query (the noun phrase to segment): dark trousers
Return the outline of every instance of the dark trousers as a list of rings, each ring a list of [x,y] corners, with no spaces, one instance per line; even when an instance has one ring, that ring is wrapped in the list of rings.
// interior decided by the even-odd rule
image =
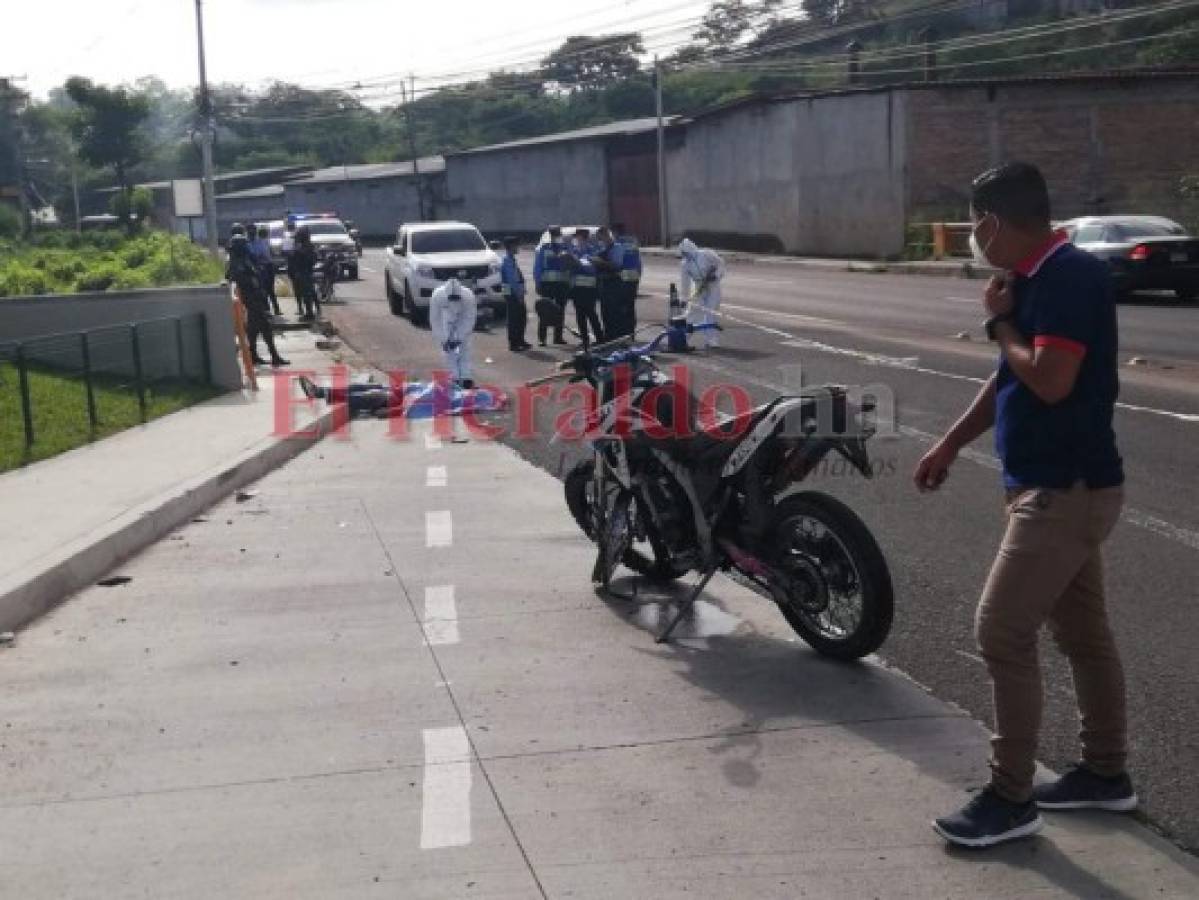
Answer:
[[[636,331],[636,300],[639,288],[639,282],[621,282],[620,291],[622,302],[623,323],[624,329],[623,333],[631,335]]]
[[[589,334],[589,326],[596,342],[602,342],[604,338],[603,328],[596,307],[597,298],[595,289],[572,290],[570,297],[575,309],[578,332],[584,348],[589,348],[591,341]]]
[[[298,273],[291,276],[292,283],[300,315],[320,315],[320,301],[316,291],[312,275]]]
[[[553,326],[544,318],[539,316],[538,329],[538,341],[542,344],[546,343],[548,333],[552,327],[554,343],[564,343],[563,326],[559,324]],[[550,283],[552,284],[541,289],[541,295],[553,301],[564,313],[566,302],[566,290],[564,285]],[[560,315],[557,321],[561,322],[562,318]]]
[[[623,300],[621,293],[621,283],[613,279],[605,279],[600,282],[599,289],[599,303],[604,335],[609,341],[625,334],[624,327]]]
[[[281,310],[275,288],[275,270],[273,265],[264,265],[259,268],[259,277],[268,300],[270,304],[271,309],[275,315],[281,315]]]
[[[507,302],[507,326],[508,342],[510,350],[522,349],[526,343],[525,335],[528,317],[526,304],[524,298],[508,297]]]
[[[269,353],[272,362],[280,358],[275,345],[273,332],[269,316],[269,310],[265,296],[246,303],[247,321],[246,325],[248,342],[252,355],[256,361],[261,359],[257,348],[258,337],[262,337]]]

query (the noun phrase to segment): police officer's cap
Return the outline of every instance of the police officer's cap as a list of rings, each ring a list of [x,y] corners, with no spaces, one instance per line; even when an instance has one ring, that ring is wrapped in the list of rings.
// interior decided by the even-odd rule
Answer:
[[[519,238],[515,236],[510,235],[503,238],[503,243],[505,247],[511,247],[519,245]]]

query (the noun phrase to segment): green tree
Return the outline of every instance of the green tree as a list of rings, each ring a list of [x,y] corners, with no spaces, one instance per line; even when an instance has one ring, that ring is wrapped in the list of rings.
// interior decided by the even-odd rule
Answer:
[[[118,192],[113,195],[109,204],[110,212],[129,228],[129,223],[139,224],[151,216],[154,204],[153,195],[150,189],[144,186],[138,186],[131,189],[128,193]]]
[[[136,94],[123,87],[108,88],[81,77],[73,77],[66,82],[66,92],[78,107],[73,127],[80,157],[98,168],[112,167],[122,193],[126,198],[127,208],[131,208],[131,171],[146,155],[148,145],[142,127],[150,114],[149,101],[142,95]],[[133,224],[127,220],[126,226],[132,234]]]
[[[641,37],[638,33],[597,36],[572,36],[543,60],[542,70],[545,80],[554,83],[567,90],[596,90],[632,76],[640,70],[638,55],[645,52]]]

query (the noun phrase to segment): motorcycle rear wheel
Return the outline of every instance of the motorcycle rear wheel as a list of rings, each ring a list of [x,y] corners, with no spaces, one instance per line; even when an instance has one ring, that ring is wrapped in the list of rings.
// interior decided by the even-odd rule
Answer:
[[[891,630],[894,610],[893,586],[885,558],[869,529],[851,509],[831,496],[812,491],[788,496],[777,507],[774,532],[775,550],[773,564],[790,578],[790,583],[782,586],[787,601],[778,604],[783,615],[799,636],[821,654],[841,660],[857,660],[879,649]]]
[[[564,487],[567,505],[581,530],[594,542],[590,491],[593,484],[594,460],[585,460],[574,466],[566,476]],[[629,569],[653,581],[664,582],[675,580],[687,573],[686,569],[681,570],[672,564],[668,553],[656,534],[651,533],[648,537],[651,552],[647,554],[636,548],[629,548],[620,561]]]

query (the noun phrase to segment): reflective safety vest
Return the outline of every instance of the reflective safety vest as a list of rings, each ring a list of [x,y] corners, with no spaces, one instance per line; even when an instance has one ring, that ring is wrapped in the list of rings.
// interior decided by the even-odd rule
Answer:
[[[642,275],[642,264],[638,242],[632,237],[623,237],[618,241],[624,252],[620,275],[622,281],[633,283],[639,283]]]
[[[582,288],[595,288],[598,284],[597,272],[590,262],[584,261],[580,261],[580,265],[572,271],[570,278],[570,283],[571,287]]]
[[[552,244],[544,244],[538,250],[541,263],[538,281],[543,284],[554,283],[568,283],[569,275],[559,254],[562,250],[555,251]]]

